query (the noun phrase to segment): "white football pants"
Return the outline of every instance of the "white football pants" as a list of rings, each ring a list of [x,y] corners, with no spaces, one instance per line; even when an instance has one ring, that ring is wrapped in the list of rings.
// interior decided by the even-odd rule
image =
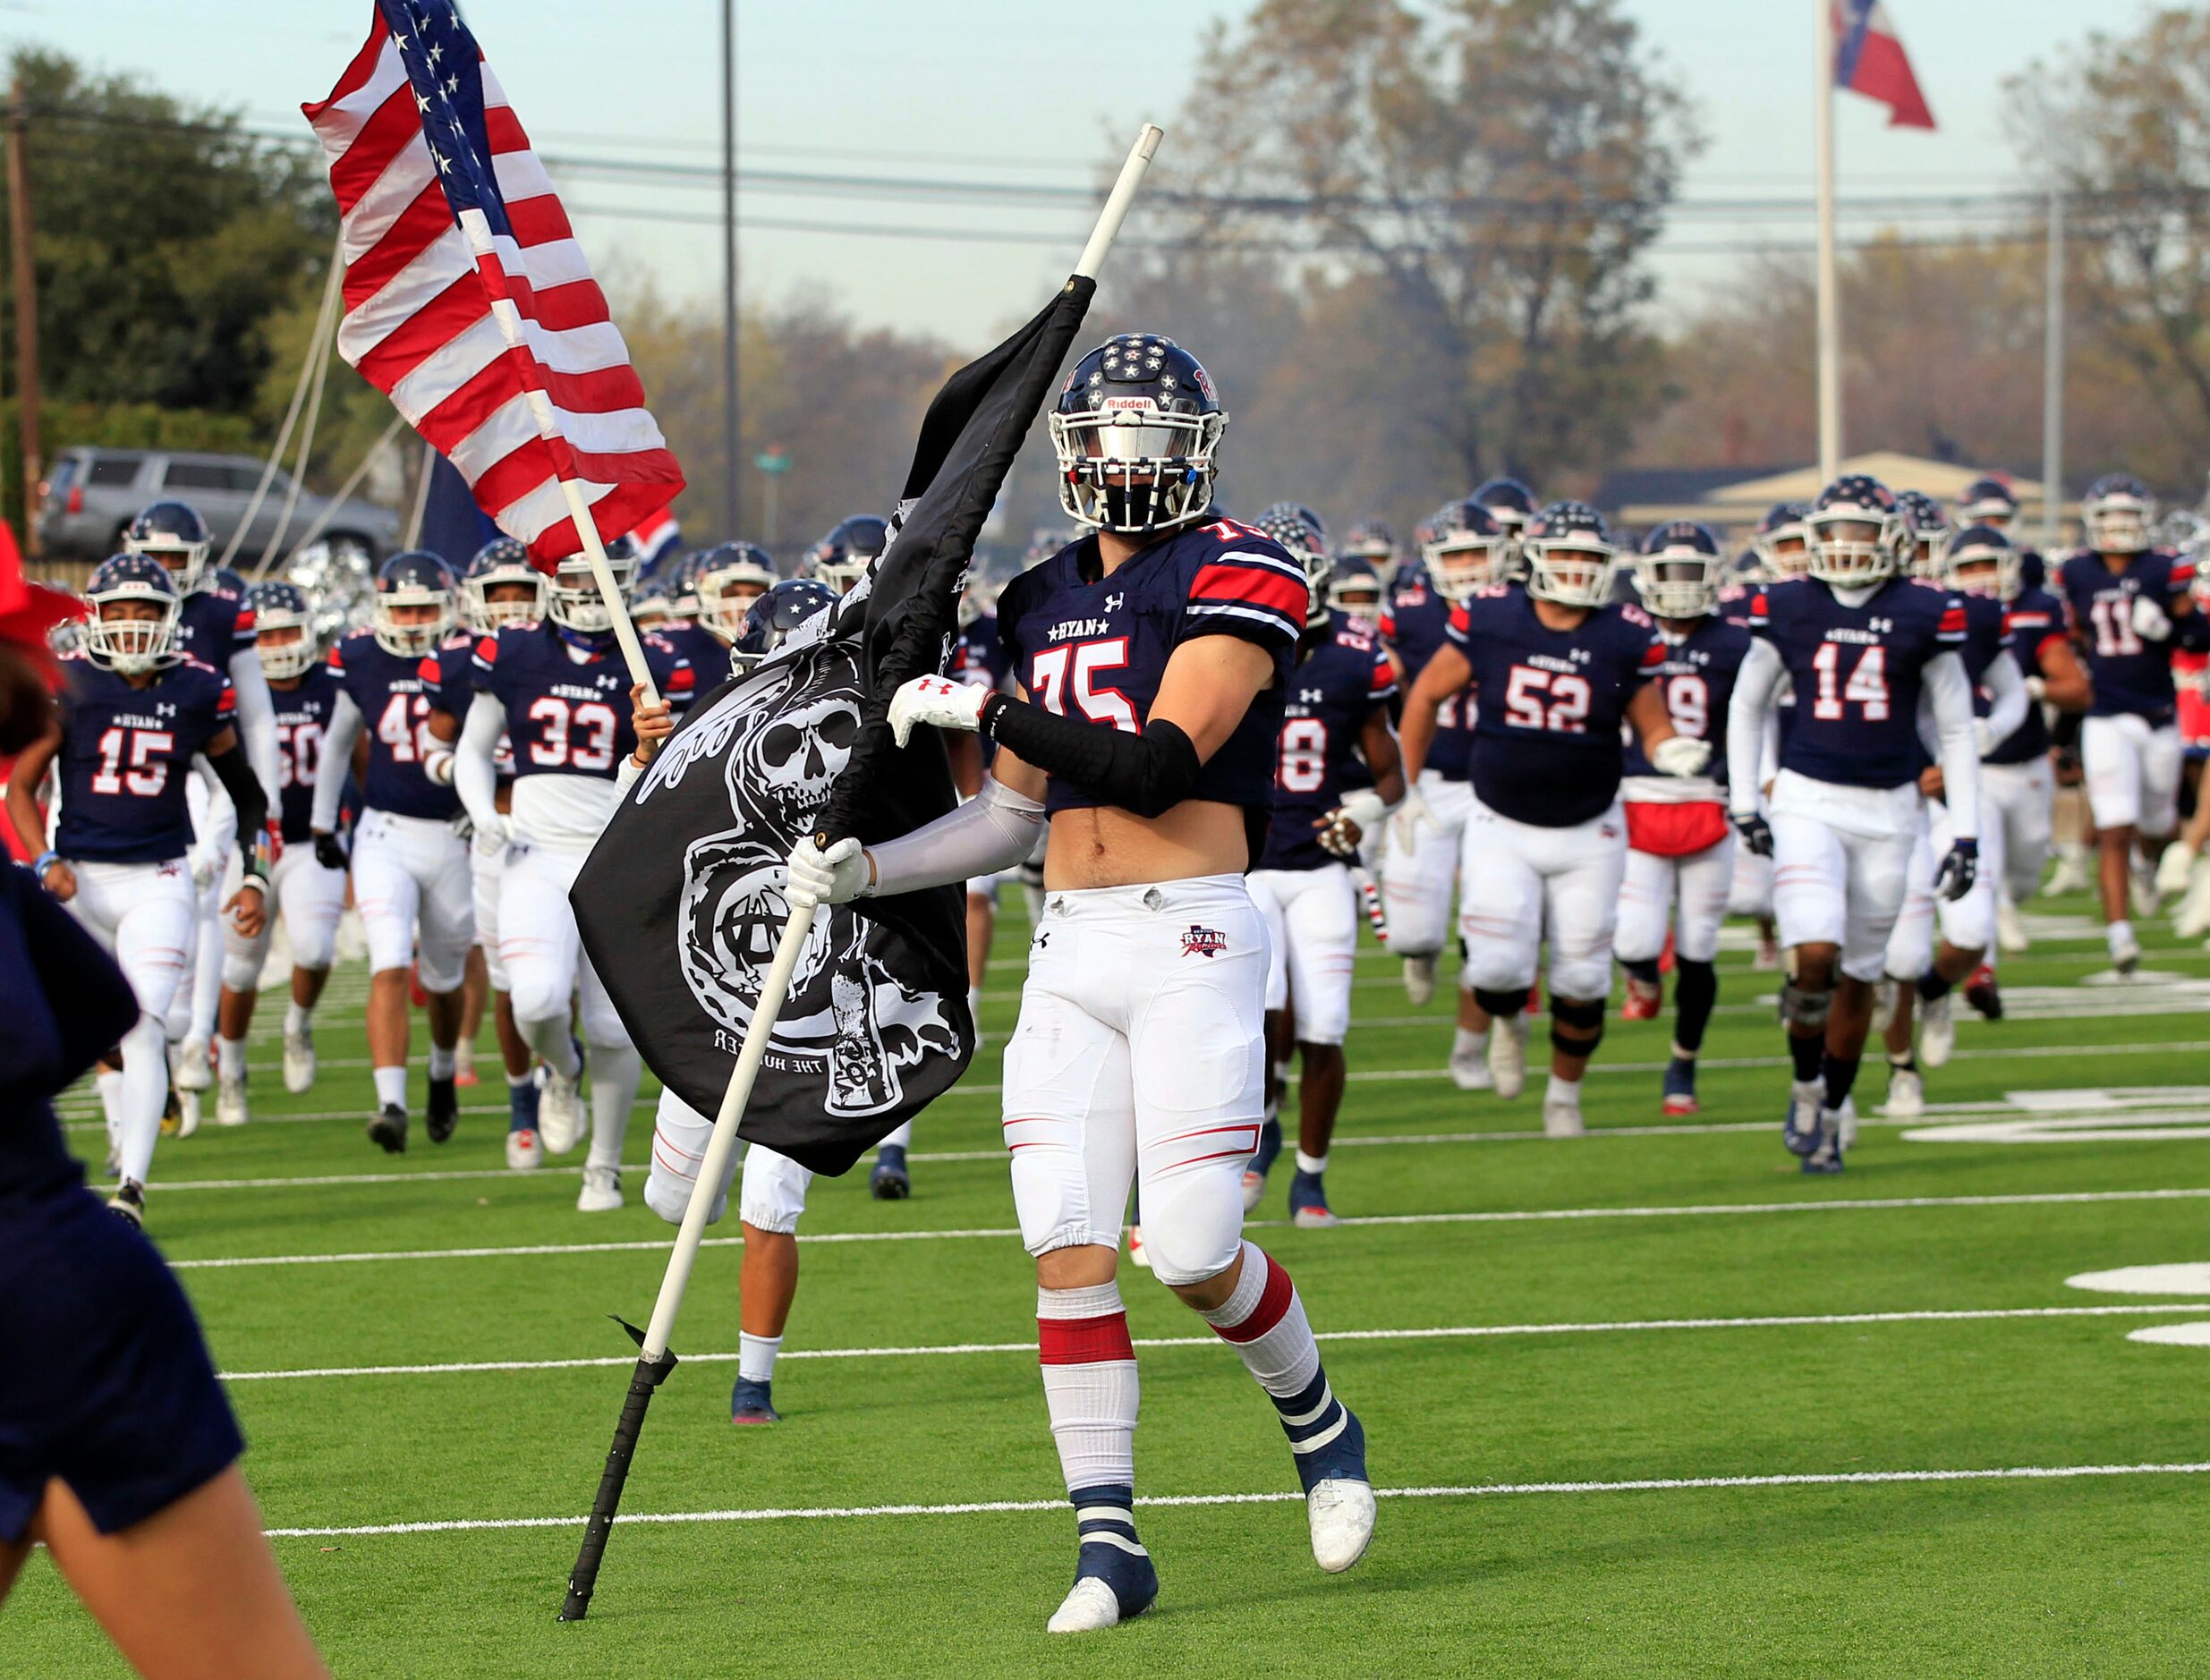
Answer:
[[[1653,961],[1662,955],[1669,920],[1673,922],[1676,954],[1685,960],[1709,963],[1715,957],[1721,925],[1728,912],[1732,885],[1736,878],[1735,838],[1730,833],[1702,851],[1677,857],[1659,856],[1629,848],[1619,897],[1614,943],[1615,955],[1623,962]]]
[[[1459,865],[1465,822],[1474,802],[1469,783],[1448,780],[1432,770],[1423,772],[1416,785],[1434,823],[1421,826],[1407,850],[1392,830],[1381,865],[1381,885],[1390,951],[1401,956],[1431,956],[1440,952],[1449,929],[1452,889]]]
[[[368,937],[372,973],[417,963],[420,980],[427,992],[446,993],[462,985],[466,953],[473,937],[467,844],[453,821],[406,817],[370,809],[356,827],[352,862],[355,897]]]
[[[1257,870],[1246,878],[1252,898],[1266,920],[1271,948],[1264,1005],[1270,1012],[1293,1007],[1295,1037],[1301,1043],[1339,1046],[1347,1035],[1358,914],[1357,893],[1346,863],[1333,862],[1311,870]]]
[[[1491,810],[1474,798],[1465,825],[1459,870],[1463,885],[1458,921],[1466,949],[1466,984],[1489,991],[1512,991],[1533,986],[1546,931],[1549,944],[1548,976],[1553,995],[1580,1000],[1604,1000],[1611,990],[1612,948],[1628,851],[1621,804],[1583,824],[1553,829],[1518,822]]]

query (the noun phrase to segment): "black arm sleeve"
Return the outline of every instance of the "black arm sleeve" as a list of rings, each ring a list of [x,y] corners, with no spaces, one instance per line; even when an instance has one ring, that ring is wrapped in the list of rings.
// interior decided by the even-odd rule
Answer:
[[[252,874],[255,846],[263,831],[268,813],[267,793],[248,763],[242,746],[234,745],[227,752],[208,755],[208,762],[233,801],[237,811],[237,842]]]
[[[986,703],[982,716],[983,732],[1031,764],[1145,819],[1159,817],[1188,796],[1202,766],[1194,747],[1186,733],[1169,720],[1152,719],[1140,735],[1109,725],[1067,719],[1033,704],[998,693]]]

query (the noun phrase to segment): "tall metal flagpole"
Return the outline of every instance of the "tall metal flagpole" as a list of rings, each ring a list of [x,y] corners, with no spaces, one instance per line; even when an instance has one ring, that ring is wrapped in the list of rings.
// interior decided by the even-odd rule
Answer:
[[[2048,199],[2042,471],[2043,496],[2041,546],[2044,554],[2053,552],[2058,541],[2062,500],[2064,398],[2065,267],[2064,194],[2053,160]]]
[[[1832,0],[1811,0],[1816,13],[1817,60],[1815,98],[1817,251],[1816,300],[1818,444],[1821,483],[1831,482],[1839,473],[1842,449],[1840,332],[1834,201],[1834,101],[1835,44]]]
[[[813,921],[793,914],[786,922],[750,1020],[693,1187],[648,1327],[642,1333],[628,1326],[640,1345],[640,1354],[558,1620],[572,1621],[585,1617],[637,1438],[653,1393],[676,1363],[667,1348],[711,1209],[737,1141],[737,1129]],[[1164,134],[1160,128],[1147,123],[1127,157],[1073,273],[1093,278],[1124,220],[1136,189]]]
[[[723,539],[737,539],[740,487],[739,330],[735,174],[736,123],[735,0],[722,0],[723,106],[724,364],[724,438]]]

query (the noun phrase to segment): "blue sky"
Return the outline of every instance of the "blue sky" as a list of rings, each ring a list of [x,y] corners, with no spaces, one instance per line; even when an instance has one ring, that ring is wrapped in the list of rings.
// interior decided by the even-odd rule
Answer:
[[[1081,186],[1122,152],[1142,120],[1169,121],[1183,106],[1206,26],[1246,8],[1213,0],[1126,0],[1081,7],[996,0],[747,0],[738,7],[741,161],[760,171]],[[751,293],[824,291],[863,321],[931,331],[966,346],[1027,310],[1070,263],[1088,221],[1081,210],[917,202],[812,188],[769,191],[764,184],[741,199],[744,284]],[[719,154],[718,0],[468,0],[463,9],[544,154],[713,168]],[[2037,58],[2061,58],[2094,23],[2122,30],[2148,12],[2146,1],[1887,0],[1942,130],[1888,132],[1881,108],[1844,96],[1838,131],[1843,199],[2014,190],[2022,184],[2002,124],[2001,82]],[[305,132],[296,105],[323,93],[367,30],[370,0],[0,0],[0,39],[56,47],[106,70],[134,71],[174,92],[238,106],[256,124]],[[1688,200],[1806,198],[1810,191],[1813,0],[1626,0],[1656,59],[1691,98],[1711,143],[1685,184]],[[599,169],[561,178],[581,233],[602,271],[643,277],[674,295],[718,295],[720,258],[718,188],[642,185]],[[1799,245],[1811,236],[1807,214],[1724,218],[1684,208],[1660,249],[1661,310],[1690,309],[1756,244]],[[774,228],[774,222],[959,230],[958,241]],[[1009,231],[1027,243],[965,237]],[[1844,238],[1875,224],[1846,221]]]

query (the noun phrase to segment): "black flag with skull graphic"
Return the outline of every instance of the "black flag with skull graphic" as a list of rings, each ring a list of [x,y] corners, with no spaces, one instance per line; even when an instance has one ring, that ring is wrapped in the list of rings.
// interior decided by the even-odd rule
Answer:
[[[972,547],[1082,321],[1094,283],[1078,276],[1006,344],[950,377],[926,414],[891,540],[865,581],[768,658],[700,700],[619,806],[571,892],[583,945],[646,1063],[665,1085],[702,1114],[716,1113],[787,914],[784,861],[799,838],[824,831],[871,842],[911,830],[951,810],[956,798],[941,743],[929,732],[898,751],[881,717],[898,683],[944,666]],[[738,1131],[819,1173],[837,1174],[957,1081],[973,1056],[976,1031],[967,1003],[963,894],[952,887],[819,910]]]

